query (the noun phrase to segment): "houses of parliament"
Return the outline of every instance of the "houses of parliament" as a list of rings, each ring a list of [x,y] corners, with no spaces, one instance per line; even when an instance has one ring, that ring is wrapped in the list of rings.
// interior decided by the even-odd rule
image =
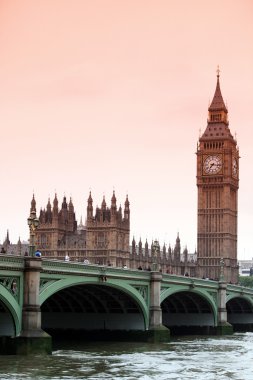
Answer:
[[[73,203],[71,199],[67,202],[65,195],[60,206],[56,194],[52,204],[49,199],[45,208],[40,210],[38,227],[35,234],[36,249],[40,250],[44,257],[52,259],[69,259],[73,261],[104,265],[150,270],[155,267],[162,272],[219,280],[221,272],[221,267],[226,282],[237,283],[238,279],[237,246],[237,225],[239,174],[239,152],[236,140],[229,131],[228,112],[221,93],[219,71],[217,71],[217,79],[215,93],[208,109],[207,125],[204,132],[199,138],[196,155],[197,163],[197,170],[196,177],[198,196],[197,215],[197,251],[191,255],[186,248],[181,252],[180,236],[176,236],[174,247],[160,246],[157,240],[151,243],[139,241],[137,244],[134,237],[130,245],[130,204],[127,196],[124,203],[124,208],[118,207],[114,191],[109,205],[103,197],[101,206],[94,209],[92,196],[90,192],[87,202],[86,223],[77,224]],[[1,253],[8,252],[10,243],[8,235],[1,249]],[[31,202],[30,214],[36,212],[36,202],[34,196]],[[23,254],[19,241],[19,252]]]

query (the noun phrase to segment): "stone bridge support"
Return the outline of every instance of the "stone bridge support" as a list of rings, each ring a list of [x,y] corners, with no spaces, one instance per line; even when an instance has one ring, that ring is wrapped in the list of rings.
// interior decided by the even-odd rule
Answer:
[[[218,293],[218,320],[217,333],[221,335],[226,335],[233,334],[233,329],[232,325],[227,322],[227,314],[226,301],[227,287],[227,283],[226,283],[222,281],[219,282]]]
[[[160,296],[161,292],[162,273],[158,272],[151,272],[150,285],[150,308],[149,312],[150,314],[149,321],[148,340],[152,342],[168,342],[170,338],[170,330],[162,325],[162,317],[161,300]]]
[[[47,354],[52,352],[52,347],[51,337],[41,329],[41,314],[39,301],[40,274],[42,267],[42,261],[40,258],[32,257],[25,257],[24,274],[23,308],[22,309],[22,330],[20,335],[13,339],[13,347],[16,354],[45,353]]]

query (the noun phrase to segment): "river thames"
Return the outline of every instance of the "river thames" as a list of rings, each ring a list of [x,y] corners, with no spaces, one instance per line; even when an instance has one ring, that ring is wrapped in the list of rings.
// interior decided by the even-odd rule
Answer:
[[[28,379],[52,380],[65,379],[109,379],[130,380],[141,379],[145,380],[154,379],[161,380],[165,379],[184,380],[188,379],[201,380],[212,380],[216,379],[223,380],[253,380],[253,333],[237,333],[232,336],[222,337],[182,337],[173,339],[170,343],[156,345],[141,343],[98,342],[94,343],[78,343],[71,347],[69,343],[54,350],[52,356],[0,356],[0,380],[15,379],[21,380]]]

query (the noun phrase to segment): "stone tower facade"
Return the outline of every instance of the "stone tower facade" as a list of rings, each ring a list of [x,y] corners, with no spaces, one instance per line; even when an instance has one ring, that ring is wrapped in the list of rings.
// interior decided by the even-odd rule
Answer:
[[[143,245],[141,240],[136,244],[134,237],[131,246],[129,241],[130,229],[130,204],[127,196],[124,203],[124,209],[117,207],[117,201],[114,191],[111,200],[110,206],[108,207],[104,197],[100,208],[93,209],[93,200],[90,192],[87,203],[87,214],[85,224],[77,224],[72,200],[67,202],[65,195],[60,208],[56,194],[52,206],[49,199],[46,207],[40,211],[38,228],[36,229],[35,238],[36,249],[40,250],[43,257],[51,259],[77,261],[86,264],[94,264],[143,270],[151,270],[155,267],[162,272],[171,274],[196,276],[196,253],[189,254],[186,246],[182,253],[180,239],[178,234],[174,248],[170,246],[166,248],[165,242],[162,248],[156,239],[150,246],[147,241]],[[30,209],[36,212],[36,203],[33,195]]]
[[[65,195],[60,209],[59,206],[57,196],[56,194],[55,196],[52,207],[49,199],[45,209],[41,209],[39,217],[40,224],[36,231],[36,248],[40,250],[48,258],[63,258],[67,255],[70,255],[74,258],[80,259],[85,256],[85,236],[83,237],[77,227],[77,222],[75,216],[74,208],[71,198],[68,204]]]
[[[81,224],[77,225],[73,203],[71,199],[68,203],[65,196],[60,208],[56,194],[51,207],[50,199],[45,209],[41,209],[39,217],[39,225],[36,231],[36,248],[42,252],[43,256],[52,259],[64,259],[68,256],[70,260],[85,262],[84,261],[95,264],[119,266],[129,265],[129,245],[130,223],[130,210],[128,196],[126,198],[123,212],[121,206],[117,209],[117,203],[114,191],[111,200],[111,205],[108,209],[104,198],[102,202],[101,208],[97,208],[93,216],[93,200],[90,192],[88,200],[86,225]],[[33,196],[33,203],[35,201]]]
[[[129,245],[130,223],[130,210],[128,197],[126,197],[124,208],[124,213],[123,215],[121,206],[117,209],[117,201],[115,196],[115,192],[113,192],[110,207],[107,207],[104,197],[100,208],[97,207],[94,216],[93,213],[93,201],[90,193],[87,208],[86,235],[86,242],[87,258],[93,258],[93,262],[104,265],[122,266],[129,265]]]
[[[228,112],[222,97],[218,69],[217,78],[217,83],[215,93],[208,110],[208,117],[207,126],[203,134],[199,139],[197,150],[197,172],[198,206],[197,249],[198,277],[207,277],[213,279],[218,279],[222,276],[228,282],[237,283],[238,277],[237,250],[237,221],[238,199],[239,177],[239,152],[236,141],[230,132],[228,118]]]

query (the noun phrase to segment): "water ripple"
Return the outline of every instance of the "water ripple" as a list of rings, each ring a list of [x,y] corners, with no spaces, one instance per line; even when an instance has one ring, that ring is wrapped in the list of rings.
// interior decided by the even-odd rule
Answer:
[[[54,352],[52,356],[36,356],[32,357],[12,356],[0,356],[0,380],[31,380],[89,379],[94,380],[107,379],[130,380],[210,380],[252,380],[253,342],[253,333],[246,333],[225,337],[214,337],[210,338],[202,337],[189,337],[181,338],[167,344],[121,343],[112,342],[102,343],[86,343],[75,345],[75,349],[68,347]]]

